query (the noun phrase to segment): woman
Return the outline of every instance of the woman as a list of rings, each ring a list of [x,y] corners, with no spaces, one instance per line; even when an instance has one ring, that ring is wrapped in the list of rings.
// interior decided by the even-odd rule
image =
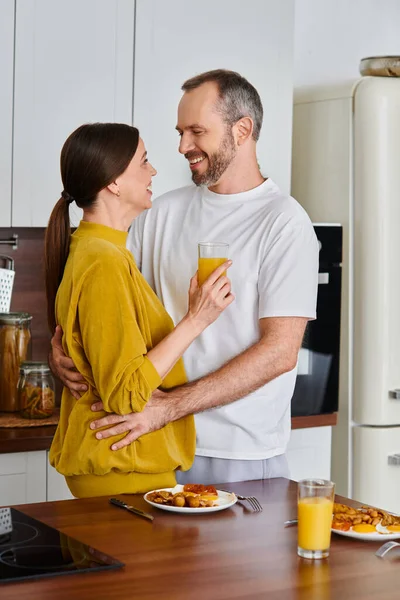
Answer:
[[[65,387],[63,391],[60,420],[50,452],[50,462],[64,476],[73,495],[79,497],[141,492],[175,485],[175,470],[189,470],[194,457],[195,435],[193,417],[186,417],[142,438],[118,453],[110,452],[108,440],[97,441],[89,427],[93,414],[90,407],[94,401],[102,400],[105,411],[121,414],[142,410],[156,387],[170,388],[186,382],[181,356],[190,344],[233,301],[228,278],[221,276],[230,263],[220,266],[200,289],[195,275],[190,282],[188,313],[176,328],[159,300],[138,270],[131,254],[125,247],[128,229],[133,219],[144,210],[151,207],[151,181],[156,172],[147,159],[146,149],[137,129],[123,124],[97,123],[80,127],[69,136],[61,151],[61,174],[64,190],[50,217],[45,240],[46,284],[49,326],[53,332],[57,324],[62,326],[64,352],[70,356],[88,384],[88,391],[77,401]],[[70,235],[69,206],[72,201],[83,209],[83,219],[74,233]]]

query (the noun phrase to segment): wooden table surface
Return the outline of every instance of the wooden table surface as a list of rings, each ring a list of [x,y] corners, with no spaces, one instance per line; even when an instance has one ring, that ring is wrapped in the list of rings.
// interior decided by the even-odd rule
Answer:
[[[122,570],[63,576],[23,583],[0,585],[0,598],[10,600],[100,600],[104,599],[175,600],[265,599],[272,600],[392,600],[400,598],[400,555],[379,560],[374,554],[380,543],[357,541],[333,534],[330,559],[310,562],[297,556],[297,527],[283,528],[283,521],[296,516],[296,483],[283,479],[262,481],[237,483],[223,486],[239,493],[256,495],[265,507],[263,513],[252,513],[239,504],[228,510],[207,515],[201,514],[192,516],[170,513],[149,507],[140,496],[126,496],[120,497],[154,514],[154,522],[149,522],[108,504],[107,498],[99,498],[26,505],[17,508],[124,562],[126,566]]]

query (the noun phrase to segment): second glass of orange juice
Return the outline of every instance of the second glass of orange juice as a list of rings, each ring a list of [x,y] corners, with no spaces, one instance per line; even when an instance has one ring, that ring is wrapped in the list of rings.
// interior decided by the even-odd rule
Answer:
[[[298,482],[298,553],[300,557],[311,559],[319,559],[329,556],[334,495],[334,483],[329,481],[316,479],[306,479]]]
[[[200,242],[198,245],[198,283],[200,287],[216,268],[228,260],[229,244],[221,242]]]

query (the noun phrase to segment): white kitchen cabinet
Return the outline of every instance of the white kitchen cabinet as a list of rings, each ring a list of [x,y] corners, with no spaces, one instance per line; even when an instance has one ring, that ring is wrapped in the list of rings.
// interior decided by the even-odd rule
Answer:
[[[0,454],[0,506],[40,502],[46,501],[47,492],[46,485],[47,478],[46,459],[46,451],[32,451],[27,452]]]
[[[331,447],[332,427],[318,427],[292,430],[290,441],[288,445],[287,454],[291,479],[297,481],[308,478],[317,478],[330,480],[331,474]]]
[[[186,79],[206,70],[225,68],[237,71],[247,78],[259,91],[264,107],[264,122],[258,147],[258,160],[263,173],[273,178],[284,191],[290,190],[292,109],[292,79],[294,0],[253,0],[246,8],[242,0],[203,0],[199,6],[185,0],[136,0],[134,103],[134,124],[139,128],[148,150],[150,160],[159,172],[152,185],[156,195],[191,182],[186,160],[178,154],[178,135],[175,129],[178,103],[182,94],[181,85]]]
[[[48,451],[46,460],[47,464],[47,501],[53,501],[60,500],[73,499],[74,497],[69,490],[64,477],[53,468],[50,464],[48,460]]]
[[[134,0],[16,0],[14,132],[12,225],[21,227],[46,226],[52,208],[61,195],[62,187],[59,171],[59,163],[61,147],[69,133],[85,122],[107,121],[131,123],[132,113],[133,60],[134,46]],[[5,28],[2,3],[1,30]],[[1,48],[5,44],[0,35]]]
[[[15,7],[14,0],[2,0],[1,7],[0,30],[0,84],[1,88],[0,93],[0,227],[9,227],[11,224],[11,192],[12,170],[12,126],[13,104],[13,75],[14,53],[14,25]]]
[[[155,195],[191,181],[187,164],[177,151],[176,112],[183,81],[201,71],[222,67],[237,70],[247,77],[259,90],[264,106],[264,124],[258,148],[259,163],[264,174],[272,177],[287,192],[290,186],[294,1],[252,0],[252,9],[244,13],[241,0],[204,0],[200,11],[184,0],[68,0],[16,0],[14,78],[14,109],[12,121],[12,89],[14,30],[14,0],[4,0],[0,30],[1,65],[5,65],[2,86],[6,81],[6,100],[2,100],[0,117],[6,124],[0,144],[0,157],[7,175],[0,178],[0,208],[4,204],[0,224],[24,227],[46,226],[52,208],[59,197],[62,187],[59,172],[59,158],[62,145],[69,133],[84,122],[105,121],[133,122],[139,127],[159,174],[154,183]],[[10,156],[12,122],[14,130],[12,187]],[[74,224],[79,220],[80,212],[75,209],[71,216]],[[12,188],[12,211],[9,203]]]
[[[48,462],[48,451],[35,451],[0,454],[0,506],[16,505],[30,503],[70,499],[74,498],[65,483],[65,478],[56,471]]]

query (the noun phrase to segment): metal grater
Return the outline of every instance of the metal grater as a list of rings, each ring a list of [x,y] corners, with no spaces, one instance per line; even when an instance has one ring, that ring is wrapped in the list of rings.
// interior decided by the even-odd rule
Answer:
[[[3,261],[5,263],[5,267],[0,268],[0,313],[8,313],[10,310],[12,292],[15,274],[14,267],[14,261],[11,257],[4,255],[0,255],[0,261]]]
[[[1,508],[0,511],[0,536],[8,534],[12,532],[13,528],[12,524],[11,509],[9,508]]]

